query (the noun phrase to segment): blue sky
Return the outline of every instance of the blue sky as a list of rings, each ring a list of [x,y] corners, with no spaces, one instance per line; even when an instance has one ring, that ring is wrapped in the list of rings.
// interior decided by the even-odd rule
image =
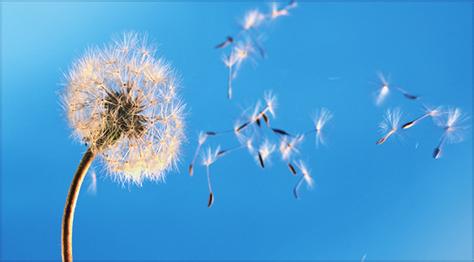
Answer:
[[[376,90],[377,70],[390,74],[393,84],[422,95],[425,102],[434,105],[456,106],[472,116],[472,4],[467,2],[449,3],[344,3],[302,3],[290,14],[265,27],[267,58],[243,66],[234,84],[234,100],[226,99],[226,70],[221,61],[222,53],[211,48],[227,35],[238,31],[237,22],[247,10],[256,7],[266,11],[267,4],[255,2],[225,3],[1,3],[1,259],[60,259],[60,225],[64,202],[71,179],[85,147],[73,139],[58,98],[66,72],[74,59],[80,58],[86,48],[107,43],[113,36],[129,30],[147,33],[158,45],[157,55],[168,60],[182,77],[181,95],[187,104],[187,137],[178,171],[169,173],[165,183],[146,183],[141,187],[120,185],[112,180],[96,162],[94,166],[99,178],[96,195],[87,193],[88,177],[79,197],[74,224],[74,252],[77,259],[338,259],[359,260],[365,254],[369,259],[469,260],[472,256],[472,130],[467,130],[464,142],[447,146],[441,160],[432,160],[431,153],[443,131],[427,121],[380,146],[374,144],[379,137],[378,125],[386,108],[401,107],[404,122],[421,114],[420,106],[394,92],[381,107],[375,107],[372,94]],[[276,157],[270,167],[263,170],[243,151],[216,162],[212,169],[216,201],[211,209],[207,209],[207,190],[204,168],[197,169],[194,178],[187,175],[187,166],[194,151],[199,130],[218,130],[230,128],[241,111],[262,97],[265,90],[272,90],[278,97],[277,117],[273,124],[295,132],[311,128],[311,114],[320,107],[328,107],[335,115],[327,130],[328,145],[316,149],[313,137],[308,137],[301,153],[311,170],[316,184],[312,190],[303,190],[301,200],[295,200],[291,194],[295,179]],[[233,146],[235,141],[226,138],[214,141],[213,145]]]

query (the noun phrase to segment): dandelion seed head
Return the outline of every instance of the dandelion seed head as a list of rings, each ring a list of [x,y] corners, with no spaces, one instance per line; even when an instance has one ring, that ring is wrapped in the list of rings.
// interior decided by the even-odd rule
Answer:
[[[162,60],[154,57],[155,50],[150,46],[144,36],[134,33],[125,33],[122,39],[116,40],[104,48],[96,48],[88,50],[85,55],[74,63],[67,77],[67,84],[63,100],[67,113],[69,122],[78,138],[89,146],[91,150],[100,155],[110,173],[122,182],[132,182],[139,184],[146,178],[153,180],[162,180],[166,172],[175,166],[178,159],[181,145],[184,138],[184,106],[176,92],[178,83],[169,65]]]
[[[440,107],[425,107],[426,114],[434,118],[435,117],[436,117],[440,116],[442,112],[442,108]]]
[[[313,187],[314,185],[314,181],[310,173],[310,172],[303,161],[301,160],[299,160],[296,164],[296,165],[303,175],[303,177],[305,181],[309,187]]]
[[[213,151],[211,147],[208,147],[207,149],[202,156],[202,165],[207,166],[209,166],[213,164],[218,158],[219,154],[218,154],[220,150],[220,146],[217,146],[215,150]]]
[[[261,145],[259,149],[259,153],[260,153],[263,160],[266,161],[271,155],[274,151],[276,147],[274,144],[269,141],[270,140],[265,139],[263,143]]]
[[[280,9],[278,4],[277,2],[273,2],[272,4],[271,2],[271,12],[270,17],[273,19],[275,19],[281,16],[285,16],[289,15],[288,9],[285,8],[281,9]]]
[[[244,17],[242,24],[243,29],[247,31],[248,30],[253,29],[259,26],[265,19],[265,15],[260,12],[259,10],[255,9],[247,12]]]
[[[448,108],[445,112],[441,113],[440,117],[437,121],[437,125],[441,127],[445,130],[444,135],[448,143],[456,143],[464,141],[464,131],[469,127],[464,123],[470,118],[461,112],[461,108]]]
[[[277,99],[275,95],[270,91],[266,91],[264,94],[264,98],[267,110],[268,110],[273,117],[275,117],[275,109],[277,105]]]
[[[380,130],[383,134],[384,133],[391,131],[396,131],[398,128],[402,114],[399,108],[396,108],[392,109],[388,109],[385,113],[384,118],[380,124],[379,123]]]
[[[389,84],[388,80],[386,78],[383,74],[379,73],[378,75],[380,82],[380,87],[378,91],[377,90],[376,101],[376,105],[381,105],[384,101],[385,99],[388,95],[390,91]]]
[[[304,139],[304,135],[300,135],[290,139],[286,136],[283,137],[280,143],[279,148],[280,153],[284,161],[288,161],[294,154],[298,154],[299,152],[298,146]]]
[[[208,135],[204,132],[200,132],[198,138],[198,144],[200,145],[204,144],[208,137]]]
[[[333,116],[331,112],[327,109],[325,108],[321,108],[316,114],[314,118],[313,117],[313,122],[315,130],[316,136],[316,145],[323,144],[325,144],[325,139],[324,135],[323,130],[327,123],[331,120]]]

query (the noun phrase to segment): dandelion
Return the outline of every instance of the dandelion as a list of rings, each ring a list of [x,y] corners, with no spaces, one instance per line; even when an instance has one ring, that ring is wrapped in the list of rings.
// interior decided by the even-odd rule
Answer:
[[[208,207],[211,207],[214,201],[214,195],[213,193],[211,180],[210,173],[210,166],[217,161],[218,157],[219,157],[220,147],[218,146],[214,152],[211,148],[208,148],[207,153],[203,155],[202,164],[206,167],[206,171],[208,187],[209,192]]]
[[[130,32],[106,47],[91,49],[75,63],[67,76],[67,84],[63,100],[69,122],[78,138],[88,146],[75,174],[67,197],[62,224],[62,256],[64,261],[72,261],[72,226],[75,207],[82,182],[87,171],[96,156],[100,156],[112,176],[123,183],[130,182],[140,185],[144,179],[163,180],[166,172],[174,167],[178,159],[181,145],[184,138],[183,121],[184,105],[177,94],[177,82],[169,65],[162,60],[154,58],[154,50],[148,45],[146,38]]]
[[[390,91],[389,83],[387,79],[382,73],[378,73],[378,77],[380,82],[380,87],[378,91],[377,90],[376,101],[376,105],[378,106],[382,104],[385,99],[388,95]]]
[[[468,128],[462,124],[469,118],[463,114],[459,108],[449,108],[446,113],[443,114],[443,119],[440,119],[437,124],[442,127],[444,131],[437,146],[433,152],[433,158],[438,159],[441,157],[444,145],[447,143],[457,143],[462,142],[464,138],[463,135],[463,131]]]
[[[401,114],[400,110],[397,108],[392,110],[388,109],[385,114],[384,119],[379,125],[381,132],[385,134],[385,135],[376,142],[377,145],[382,144],[390,137],[394,134],[395,134],[398,129],[399,121],[400,123]]]
[[[306,133],[310,133],[314,132],[315,134],[315,141],[317,147],[321,144],[325,144],[325,138],[323,130],[326,125],[333,117],[332,113],[327,109],[325,108],[321,108],[319,112],[318,111],[313,119],[313,121],[314,129],[311,130]]]
[[[408,122],[403,125],[402,124],[402,129],[408,129],[412,127],[420,122],[424,119],[428,117],[435,118],[441,115],[441,107],[430,108],[425,106],[425,110],[424,114],[411,121]]]
[[[304,181],[311,189],[313,187],[314,183],[314,181],[311,175],[304,162],[300,160],[296,164],[297,168],[299,169],[302,174],[302,176],[296,184],[293,190],[294,197],[298,199],[299,197],[299,189]]]

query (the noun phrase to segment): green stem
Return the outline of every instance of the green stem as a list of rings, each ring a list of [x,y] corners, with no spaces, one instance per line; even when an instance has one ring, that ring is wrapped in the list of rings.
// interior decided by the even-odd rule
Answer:
[[[72,248],[72,235],[74,215],[76,204],[81,186],[89,168],[96,154],[89,148],[84,154],[79,165],[71,183],[70,187],[66,201],[62,222],[61,242],[62,246],[62,260],[65,262],[69,262],[73,261]]]

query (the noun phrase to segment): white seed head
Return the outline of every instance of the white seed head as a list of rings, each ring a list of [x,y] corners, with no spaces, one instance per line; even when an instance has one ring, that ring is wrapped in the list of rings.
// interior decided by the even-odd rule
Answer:
[[[274,151],[276,147],[276,146],[269,141],[270,140],[265,140],[261,145],[259,149],[259,153],[260,153],[263,160],[266,161]]]
[[[288,161],[294,154],[298,154],[299,152],[298,146],[304,139],[304,135],[298,135],[298,136],[291,138],[291,139],[286,136],[284,136],[280,142],[279,149],[281,156],[284,161]]]
[[[379,124],[380,130],[383,134],[384,133],[391,131],[396,131],[398,128],[402,114],[399,108],[396,108],[392,109],[388,109],[385,114],[384,117],[383,121]]]
[[[274,118],[275,116],[275,109],[277,105],[277,99],[275,95],[270,91],[266,91],[264,94],[264,98],[266,105],[267,110],[271,113]]]
[[[314,181],[310,173],[310,172],[303,161],[299,160],[296,164],[296,165],[303,175],[303,177],[305,181],[309,187],[313,187],[314,183]]]
[[[242,24],[243,29],[247,31],[248,30],[258,27],[265,19],[265,15],[263,14],[259,11],[255,9],[253,10],[251,10],[246,13],[243,21]]]
[[[381,105],[384,101],[385,99],[388,95],[390,91],[389,83],[387,79],[382,73],[378,73],[378,75],[380,83],[380,87],[377,92],[376,97],[376,105]]]
[[[437,124],[444,129],[444,134],[446,138],[448,143],[458,143],[464,141],[464,131],[470,127],[464,123],[470,118],[461,112],[461,108],[448,108],[446,112],[441,113],[439,118],[437,120]]]
[[[70,124],[74,130],[76,136],[102,157],[110,173],[123,182],[133,182],[139,184],[146,178],[153,180],[163,180],[165,172],[174,167],[178,159],[181,145],[184,139],[184,105],[177,94],[177,82],[169,65],[162,60],[154,57],[154,50],[148,45],[146,38],[135,33],[126,33],[122,38],[103,48],[96,48],[88,50],[85,55],[74,63],[67,77],[67,84],[63,100]]]
[[[207,152],[206,150],[202,156],[202,165],[206,166],[210,166],[211,165],[217,160],[219,155],[218,154],[220,150],[220,146],[218,146],[214,151],[210,148],[212,147],[208,147]]]

